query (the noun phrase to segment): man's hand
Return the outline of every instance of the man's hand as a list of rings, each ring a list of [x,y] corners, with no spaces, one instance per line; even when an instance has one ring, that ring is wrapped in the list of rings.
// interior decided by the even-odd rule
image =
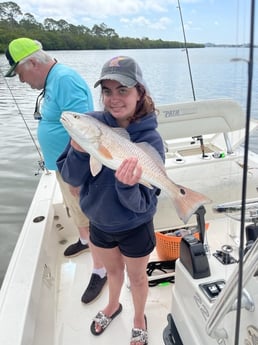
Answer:
[[[79,196],[80,192],[80,187],[74,187],[70,185],[69,186],[69,187],[71,194],[75,197]]]

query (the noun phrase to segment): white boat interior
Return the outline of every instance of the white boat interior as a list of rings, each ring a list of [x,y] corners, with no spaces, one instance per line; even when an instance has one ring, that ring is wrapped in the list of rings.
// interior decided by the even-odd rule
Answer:
[[[199,271],[203,264],[190,260],[187,240],[181,247],[181,256],[176,262],[176,270],[170,269],[166,275],[158,271],[153,274],[155,279],[167,276],[175,276],[175,283],[161,283],[149,288],[146,312],[148,323],[149,345],[159,345],[164,343],[167,336],[166,344],[203,345],[223,344],[233,345],[235,311],[233,307],[237,296],[236,284],[237,280],[240,225],[238,218],[242,188],[243,164],[243,141],[245,133],[245,114],[237,102],[227,99],[219,99],[159,106],[159,129],[166,146],[166,170],[172,180],[207,195],[211,200],[200,215],[204,217],[200,222],[198,213],[193,215],[187,225],[183,224],[176,214],[171,201],[161,192],[157,213],[155,217],[155,231],[163,233],[170,233],[176,229],[196,227],[200,230],[204,218],[206,226],[202,258],[204,261],[204,273]],[[73,258],[64,257],[63,252],[67,245],[78,240],[78,233],[65,207],[54,173],[45,171],[42,175],[23,226],[0,292],[0,344],[9,345],[54,345],[129,344],[132,325],[133,311],[130,288],[125,275],[125,282],[121,294],[122,312],[109,326],[102,335],[97,337],[91,334],[90,325],[94,316],[105,306],[109,294],[107,285],[98,300],[88,305],[82,303],[81,298],[90,278],[92,267],[91,257],[88,252]],[[257,242],[246,255],[244,266],[245,305],[240,332],[240,344],[257,344],[258,335]],[[248,165],[248,176],[247,195],[250,207],[250,213],[246,220],[246,225],[255,224],[257,216],[258,157],[250,151]],[[151,261],[173,260],[168,257],[162,257],[157,247],[151,257]],[[168,332],[164,335],[168,323],[168,319],[172,319],[176,330],[173,336]],[[213,212],[216,207],[219,211],[233,208],[235,212],[225,216],[225,212]],[[214,287],[221,288],[222,292],[211,296],[208,291],[213,291]],[[252,121],[250,130],[257,128],[257,123]],[[229,259],[230,263],[221,262]]]

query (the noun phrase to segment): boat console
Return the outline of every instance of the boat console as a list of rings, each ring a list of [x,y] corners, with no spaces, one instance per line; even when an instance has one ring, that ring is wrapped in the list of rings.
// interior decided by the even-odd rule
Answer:
[[[234,345],[236,315],[238,291],[239,267],[238,252],[234,249],[234,245],[226,243],[216,250],[211,252],[204,247],[200,250],[198,241],[191,242],[191,239],[184,238],[181,243],[180,258],[176,261],[175,284],[172,290],[172,304],[171,313],[167,316],[168,323],[163,333],[163,340],[166,345],[213,345],[217,344]],[[246,234],[246,246],[243,259],[242,291],[241,304],[241,326],[239,330],[239,344],[253,345],[258,343],[258,291],[257,287],[258,281],[258,205],[256,200],[247,200],[246,209],[246,221],[249,222],[245,228]],[[235,224],[239,224],[237,215],[241,209],[241,204],[238,202],[217,205],[217,212],[225,212],[235,220]],[[210,227],[220,226],[221,222],[214,222]],[[196,251],[190,247],[195,247]]]

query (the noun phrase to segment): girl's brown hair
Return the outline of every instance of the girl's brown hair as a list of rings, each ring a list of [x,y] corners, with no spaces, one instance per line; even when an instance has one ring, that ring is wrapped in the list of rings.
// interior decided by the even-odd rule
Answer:
[[[137,121],[139,119],[147,114],[155,111],[155,105],[152,99],[149,95],[147,95],[145,87],[142,84],[138,83],[135,86],[140,96],[140,99],[137,103],[135,113],[131,120],[131,122]]]

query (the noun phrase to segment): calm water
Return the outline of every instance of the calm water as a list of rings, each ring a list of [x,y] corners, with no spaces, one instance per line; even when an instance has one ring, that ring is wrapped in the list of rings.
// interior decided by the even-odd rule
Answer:
[[[0,202],[0,286],[36,187],[40,177],[37,173],[39,156],[27,128],[27,125],[35,139],[35,135],[37,122],[33,120],[34,105],[38,91],[31,90],[29,86],[21,84],[17,78],[3,79],[3,73],[7,67],[4,55],[0,56],[0,122],[1,134],[0,139],[1,143],[0,160],[0,191],[1,195]],[[99,98],[99,89],[93,89],[93,84],[97,80],[102,66],[106,60],[118,54],[129,55],[135,58],[142,67],[145,78],[156,104],[194,100],[193,97],[185,51],[179,50],[163,50],[132,50],[110,51],[68,51],[50,52],[57,60],[74,68],[85,78],[92,89],[96,109],[100,109]],[[189,54],[196,100],[214,98],[230,97],[240,102],[245,109],[246,105],[247,85],[247,62],[231,62],[231,58],[239,58],[248,59],[248,49],[222,48],[189,49]],[[254,68],[252,116],[258,118],[258,73],[256,73],[258,60],[256,51]],[[258,154],[258,133],[251,138],[250,147]]]

